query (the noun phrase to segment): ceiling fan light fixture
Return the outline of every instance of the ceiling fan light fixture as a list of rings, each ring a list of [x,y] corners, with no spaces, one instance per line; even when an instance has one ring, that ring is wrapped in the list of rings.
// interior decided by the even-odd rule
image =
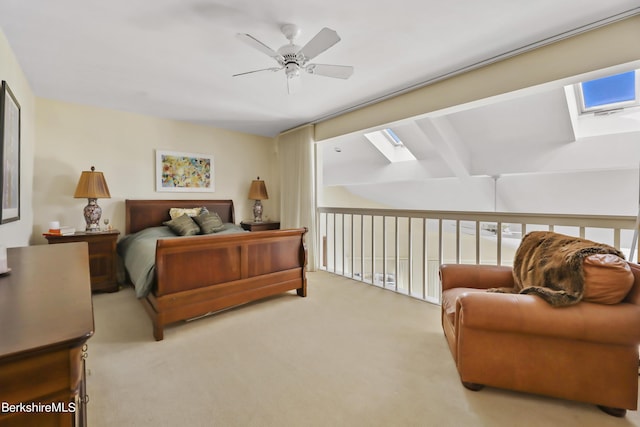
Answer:
[[[285,72],[288,78],[292,78],[299,77],[300,75],[300,68],[298,64],[296,63],[287,63],[285,66]]]

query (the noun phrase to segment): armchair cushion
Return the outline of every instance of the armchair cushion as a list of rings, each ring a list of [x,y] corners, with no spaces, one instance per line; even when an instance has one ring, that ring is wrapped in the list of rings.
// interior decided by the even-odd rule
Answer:
[[[617,256],[609,254],[596,254],[586,257],[583,263],[584,279],[584,293],[583,300],[603,304],[616,304],[622,301],[629,292],[635,280],[628,263],[621,258]]]
[[[479,330],[519,334],[523,336],[541,336],[559,339],[578,339],[591,342],[627,345],[640,342],[640,308],[632,304],[621,304],[614,307],[609,305],[590,303],[584,301],[571,307],[557,308],[532,295],[490,293],[486,292],[476,293],[467,292],[459,296],[456,301],[456,326]]]
[[[441,300],[442,309],[451,320],[453,324],[455,320],[456,305],[457,299],[464,294],[471,292],[485,292],[485,289],[469,288],[462,288],[453,288],[442,292],[442,302]]]

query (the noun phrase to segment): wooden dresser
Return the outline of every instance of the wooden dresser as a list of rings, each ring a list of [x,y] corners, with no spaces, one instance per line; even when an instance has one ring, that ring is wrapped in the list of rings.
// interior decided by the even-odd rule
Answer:
[[[86,342],[93,335],[94,327],[87,242],[53,246],[43,245],[8,249],[8,265],[11,270],[10,274],[0,277],[0,426],[67,426],[86,425],[86,396],[84,362],[86,355]]]

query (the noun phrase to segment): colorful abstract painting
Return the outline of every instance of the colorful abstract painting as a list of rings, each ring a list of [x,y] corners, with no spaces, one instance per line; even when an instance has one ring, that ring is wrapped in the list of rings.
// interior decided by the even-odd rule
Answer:
[[[187,192],[214,192],[214,171],[213,156],[194,153],[187,153],[156,150],[156,191]]]

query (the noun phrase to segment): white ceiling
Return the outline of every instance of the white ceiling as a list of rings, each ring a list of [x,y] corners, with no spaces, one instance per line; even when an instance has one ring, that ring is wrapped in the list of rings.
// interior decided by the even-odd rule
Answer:
[[[403,0],[371,3],[367,0],[286,1],[282,0],[113,0],[106,2],[79,0],[0,0],[0,25],[37,96],[47,98],[211,125],[260,135],[273,136],[292,127],[317,120],[492,57],[639,7],[638,0],[538,0],[534,1],[492,0],[479,1]],[[348,81],[304,74],[302,91],[294,95],[287,95],[284,72],[266,72],[237,77],[233,74],[277,65],[272,59],[238,40],[235,33],[249,33],[275,50],[287,42],[279,28],[282,23],[295,23],[303,29],[296,44],[303,45],[325,26],[337,31],[343,40],[316,58],[315,62],[355,66],[355,73]],[[467,138],[466,132],[491,132],[482,126],[482,119],[467,117],[470,113],[462,112],[449,118],[451,124],[467,119],[474,125],[460,131],[460,138]],[[492,138],[493,150],[506,142]],[[550,143],[560,142],[567,137],[566,133]]]

